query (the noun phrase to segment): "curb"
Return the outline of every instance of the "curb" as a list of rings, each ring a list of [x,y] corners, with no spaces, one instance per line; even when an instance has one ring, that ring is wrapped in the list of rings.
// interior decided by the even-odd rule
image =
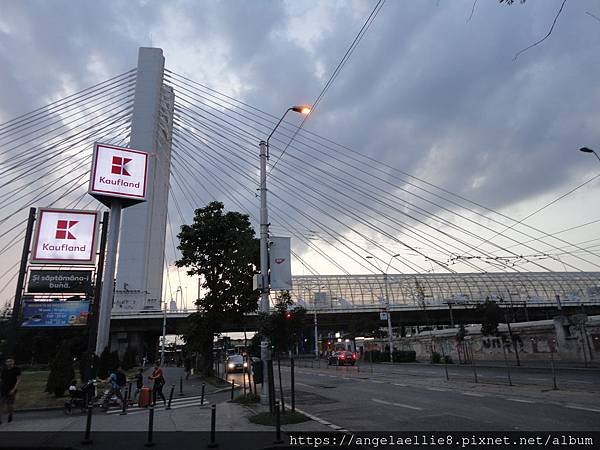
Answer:
[[[31,408],[19,409],[15,409],[15,413],[24,412],[35,412],[54,411],[63,410],[65,406],[56,406],[54,407],[49,407]]]

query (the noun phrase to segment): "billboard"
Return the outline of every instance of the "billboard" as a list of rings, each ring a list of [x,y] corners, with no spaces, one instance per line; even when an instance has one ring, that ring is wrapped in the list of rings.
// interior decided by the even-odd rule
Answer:
[[[26,328],[59,327],[71,327],[86,326],[89,313],[89,301],[52,301],[48,302],[36,301],[28,301],[23,303],[23,320],[20,326]]]
[[[27,288],[27,292],[32,293],[90,293],[92,284],[93,270],[31,270],[29,276]]]
[[[104,144],[96,143],[94,148],[90,181],[88,193],[96,197],[114,197],[139,201],[144,201],[146,196],[146,180],[148,168],[148,153],[136,150]]]
[[[94,211],[68,210],[38,208],[36,224],[31,257],[31,264],[91,265],[95,264],[98,224],[98,213]]]
[[[276,290],[290,290],[292,287],[291,264],[290,259],[291,254],[290,247],[290,237],[271,237],[270,240],[269,256],[270,270],[270,279],[271,289]]]

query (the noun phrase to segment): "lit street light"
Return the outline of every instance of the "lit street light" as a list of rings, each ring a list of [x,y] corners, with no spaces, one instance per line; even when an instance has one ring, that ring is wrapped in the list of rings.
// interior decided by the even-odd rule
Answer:
[[[374,259],[377,267],[383,275],[385,290],[385,304],[387,320],[388,334],[388,341],[389,351],[390,363],[393,363],[393,352],[392,331],[392,327],[391,318],[389,297],[388,290],[388,275],[387,273],[393,259],[400,256],[400,254],[394,254],[390,259],[388,263],[385,271],[381,270],[377,261],[374,257],[369,255],[364,258],[370,259]]]
[[[268,218],[267,200],[266,165],[269,154],[269,141],[289,111],[305,114],[310,113],[310,107],[303,105],[288,108],[269,135],[266,141],[261,140],[259,144],[260,150],[260,281],[261,298],[259,311],[268,314],[269,310],[269,296],[270,288],[268,268],[269,263],[268,244],[268,229],[269,225]],[[263,381],[261,389],[261,403],[272,405],[274,399],[270,399],[270,392],[268,382],[268,371],[267,362],[270,358],[270,346],[269,339],[263,335],[261,342],[261,358],[263,366]]]
[[[582,152],[587,153],[591,153],[595,155],[598,159],[600,162],[600,157],[596,152],[596,151],[587,147],[583,147],[579,149]]]

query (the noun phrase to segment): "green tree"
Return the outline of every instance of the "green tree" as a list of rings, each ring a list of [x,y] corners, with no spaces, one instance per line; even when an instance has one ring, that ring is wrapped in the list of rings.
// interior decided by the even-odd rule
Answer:
[[[121,365],[124,370],[128,370],[136,366],[136,361],[137,353],[136,349],[133,348],[128,346],[124,354],[123,359]]]
[[[105,347],[99,358],[98,362],[97,371],[98,377],[101,379],[105,379],[109,377],[111,366],[111,355],[108,347]]]
[[[275,311],[269,314],[261,313],[260,316],[259,334],[267,336],[278,353],[289,350],[297,339],[306,317],[306,310],[301,307],[294,307],[289,291],[283,291],[276,297]]]
[[[69,343],[70,342],[64,341],[60,346],[56,355],[50,365],[50,372],[48,376],[45,392],[53,393],[57,397],[61,397],[75,376],[73,365],[73,360]]]
[[[176,263],[176,267],[185,267],[189,276],[199,276],[205,293],[196,303],[201,311],[190,316],[188,333],[183,335],[187,346],[197,349],[203,356],[203,373],[208,376],[212,370],[213,346],[213,337],[219,334],[225,321],[242,321],[245,314],[256,310],[258,305],[258,291],[252,289],[252,279],[258,264],[259,246],[247,215],[236,212],[224,212],[224,205],[219,202],[211,202],[204,208],[196,209],[192,225],[183,225],[178,236],[180,243],[178,247],[183,256]]]
[[[482,304],[478,304],[476,307],[477,314],[481,317],[481,333],[485,336],[498,336],[498,325],[501,319],[501,312],[499,306],[493,301],[486,297],[486,301]]]

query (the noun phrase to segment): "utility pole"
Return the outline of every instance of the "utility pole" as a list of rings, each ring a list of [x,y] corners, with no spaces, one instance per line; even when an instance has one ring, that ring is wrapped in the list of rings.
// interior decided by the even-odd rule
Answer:
[[[269,290],[268,267],[268,221],[267,198],[266,175],[267,149],[267,145],[265,141],[260,141],[259,145],[260,149],[260,270],[261,278],[260,311],[263,313],[269,313]],[[263,381],[261,387],[260,399],[262,404],[270,404],[269,399],[270,388],[269,390],[268,365],[267,361],[270,360],[270,341],[268,337],[263,334],[260,345],[261,351],[261,358],[263,366]]]

